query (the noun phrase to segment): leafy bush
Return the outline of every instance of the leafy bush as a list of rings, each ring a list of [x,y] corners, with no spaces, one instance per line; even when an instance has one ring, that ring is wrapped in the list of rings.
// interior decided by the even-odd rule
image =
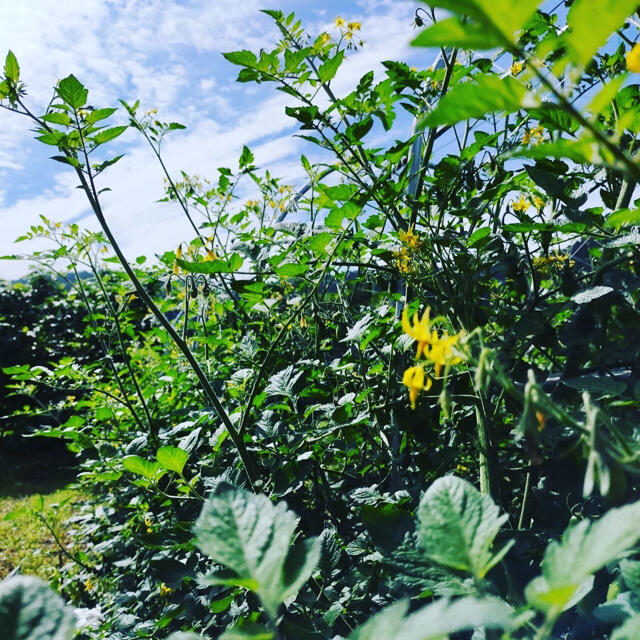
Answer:
[[[336,33],[308,36],[294,15],[268,10],[282,35],[272,51],[227,53],[242,82],[270,82],[292,99],[286,110],[320,159],[300,158],[309,182],[297,191],[258,167],[246,146],[235,168],[220,168],[216,183],[183,174],[178,182],[167,172],[160,148],[165,136],[183,128],[123,101],[129,125],[107,125],[115,109],[88,107],[88,91],[74,75],[58,81],[55,99],[40,118],[28,107],[17,61],[9,52],[0,93],[5,107],[32,120],[39,140],[58,149],[56,159],[72,168],[102,229],[98,235],[45,220],[26,235],[52,239],[55,247],[39,261],[66,260],[72,273],[89,268],[95,297],[82,295],[105,354],[89,363],[62,363],[48,371],[26,366],[10,371],[19,385],[45,380],[87,390],[73,417],[43,433],[68,440],[82,462],[81,482],[92,495],[72,524],[87,546],[62,573],[61,589],[76,606],[99,605],[104,619],[85,636],[120,640],[185,632],[220,638],[323,638],[428,640],[460,633],[473,638],[635,637],[640,617],[637,543],[640,536],[638,394],[638,212],[630,206],[640,171],[635,155],[640,90],[628,73],[640,71],[632,2],[573,1],[569,10],[540,11],[536,1],[437,0],[431,4],[452,14],[438,22],[433,11],[418,9],[416,46],[442,48],[436,63],[422,71],[389,60],[383,80],[367,72],[348,95],[337,97],[330,86],[350,50],[358,46],[359,23],[336,19]],[[121,158],[107,155],[104,147],[130,126],[147,141],[168,181],[164,200],[187,216],[196,235],[150,265],[128,263],[102,211],[102,173]],[[417,125],[409,138],[397,132],[398,114],[407,112]],[[435,147],[441,137],[456,146],[453,154]]]

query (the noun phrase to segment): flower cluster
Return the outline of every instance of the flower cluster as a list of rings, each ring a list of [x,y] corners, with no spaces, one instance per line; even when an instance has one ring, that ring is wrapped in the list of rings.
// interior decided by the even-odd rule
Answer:
[[[511,206],[514,212],[522,212],[529,208],[531,204],[525,197],[524,195],[521,195],[518,201],[512,201]]]
[[[533,258],[533,266],[540,274],[549,274],[555,271],[559,271],[566,267],[572,268],[575,264],[575,261],[567,254],[562,254],[557,251],[554,255],[546,256],[538,256]]]
[[[443,368],[455,365],[462,362],[462,357],[456,348],[460,340],[464,335],[463,331],[451,336],[445,330],[440,335],[437,330],[431,329],[430,312],[428,307],[420,319],[417,312],[410,323],[408,308],[405,308],[402,314],[402,325],[403,331],[417,342],[416,359],[425,358],[435,365],[435,376],[440,378]],[[412,409],[415,409],[417,397],[420,391],[429,389],[434,381],[426,374],[422,365],[416,365],[406,370],[403,376],[403,384],[408,387],[410,400]]]
[[[422,241],[414,231],[412,226],[407,231],[401,230],[398,235],[402,244],[399,248],[394,250],[393,254],[396,259],[396,265],[399,271],[404,274],[408,274],[413,271],[412,256],[415,252],[419,251],[422,246]]]
[[[539,124],[536,127],[530,128],[525,132],[522,138],[522,144],[528,144],[534,141],[534,144],[538,144],[543,141],[545,131],[543,126]]]
[[[354,37],[355,33],[361,29],[361,23],[358,21],[352,21],[346,22],[341,16],[337,16],[334,22],[335,27],[340,30],[341,35],[343,38],[351,43]],[[327,39],[325,43],[324,34],[320,37],[324,39],[322,41],[325,45],[329,40]],[[359,47],[364,44],[361,39],[359,42]],[[352,43],[348,46],[353,46]]]

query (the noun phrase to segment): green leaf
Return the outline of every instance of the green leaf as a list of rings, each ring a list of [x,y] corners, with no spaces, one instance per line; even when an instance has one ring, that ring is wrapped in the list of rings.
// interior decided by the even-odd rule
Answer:
[[[467,246],[472,247],[482,242],[486,238],[490,235],[491,231],[491,227],[482,227],[474,231],[470,236],[467,241]]]
[[[177,259],[176,261],[180,267],[189,272],[194,273],[212,274],[217,273],[232,273],[240,269],[243,263],[243,259],[240,254],[236,253],[230,255],[229,260],[215,260],[199,262],[189,262],[182,259]]]
[[[63,600],[43,582],[31,576],[19,576],[0,581],[0,626],[3,640],[69,640],[75,636],[75,617],[71,610],[65,607]]]
[[[312,236],[309,241],[309,246],[312,251],[318,256],[322,256],[326,255],[326,248],[329,243],[333,237],[331,233],[325,232],[321,232]]]
[[[157,461],[149,461],[137,455],[128,455],[123,460],[123,465],[125,469],[131,472],[142,476],[148,480],[155,481],[164,475],[165,471]]]
[[[624,226],[636,225],[640,225],[640,209],[633,210],[625,209],[621,209],[609,215],[605,222],[605,227],[612,227],[619,229]]]
[[[331,81],[335,76],[344,58],[344,51],[340,50],[337,54],[323,63],[318,69],[318,77],[321,82],[325,83]]]
[[[458,83],[441,99],[435,109],[431,112],[421,121],[420,126],[435,126],[443,124],[453,124],[471,118],[482,118],[487,115],[496,112],[512,112],[522,108],[526,103],[528,107],[534,107],[533,98],[527,94],[525,87],[515,79],[509,76],[502,78],[493,74],[482,74],[474,77],[472,81]]]
[[[602,166],[615,167],[615,160],[608,150],[598,143],[594,138],[584,137],[577,140],[560,139],[553,142],[535,145],[528,148],[521,147],[510,155],[516,157],[539,158],[567,158],[579,164],[592,164]]]
[[[252,52],[248,50],[242,50],[234,52],[222,53],[225,59],[233,64],[250,67],[255,67],[257,64],[257,59],[256,55]]]
[[[526,589],[526,596],[530,603],[540,610],[559,613],[573,604],[589,591],[589,582],[593,580],[593,574],[634,546],[640,539],[640,501],[611,510],[599,519],[595,521],[584,520],[566,530],[561,541],[553,541],[547,546],[542,563],[542,575],[530,582]]]
[[[55,90],[63,101],[74,109],[78,109],[82,107],[86,104],[88,93],[87,89],[79,81],[74,75],[69,75],[69,76],[61,80]]]
[[[265,628],[263,625],[255,623],[243,621],[226,630],[220,637],[220,640],[271,640],[275,636],[273,632]]]
[[[405,617],[408,607],[408,601],[401,601],[386,608],[371,618],[349,635],[348,640],[441,640],[456,632],[484,627],[506,629],[512,626],[512,610],[506,603],[497,599],[479,599],[468,597],[453,601],[443,598]]]
[[[265,496],[254,494],[224,482],[219,482],[203,507],[195,528],[199,548],[214,560],[232,570],[239,581],[254,583],[254,589],[268,614],[275,618],[279,606],[288,598],[294,595],[307,580],[316,566],[319,554],[318,539],[304,540],[291,547],[298,518],[282,503],[275,505]]]
[[[541,0],[493,0],[489,2],[482,0],[429,0],[429,6],[447,9],[461,17],[468,16],[474,19],[490,33],[492,38],[498,38],[502,41],[506,39],[514,43],[516,32],[522,28],[541,3]]]
[[[4,70],[6,78],[14,84],[18,82],[20,73],[20,68],[16,57],[13,52],[9,50],[6,57],[5,61]]]
[[[424,552],[431,560],[448,567],[472,573],[476,578],[481,579],[506,553],[511,545],[507,545],[495,554],[490,551],[495,538],[501,526],[507,519],[507,514],[499,516],[499,510],[488,495],[482,494],[468,482],[454,476],[446,476],[436,480],[423,495],[418,508],[418,536]]]
[[[103,109],[92,110],[86,117],[86,121],[90,124],[94,124],[94,123],[107,118],[118,110],[114,108],[101,108]]]
[[[285,263],[273,268],[276,273],[281,276],[286,277],[293,277],[298,276],[306,272],[308,268],[306,264],[296,263]]]
[[[102,130],[90,139],[94,144],[96,146],[103,144],[118,137],[128,129],[128,125],[124,125]]]
[[[455,16],[437,22],[421,33],[410,44],[414,46],[431,47],[459,47],[465,49],[481,50],[490,49],[500,46],[500,39],[494,34],[490,33],[484,28],[476,23],[465,23]]]
[[[189,456],[188,452],[180,448],[169,446],[163,446],[157,451],[156,458],[159,464],[166,469],[182,474],[185,465]]]
[[[568,57],[575,65],[586,65],[592,58],[599,48],[605,44],[611,34],[624,23],[625,19],[637,9],[638,4],[637,0],[576,0],[570,8],[567,18],[568,29],[564,37]]]
[[[366,116],[363,120],[354,123],[347,127],[345,134],[348,140],[353,141],[361,140],[371,129],[373,125],[373,118],[370,116]]]
[[[50,113],[47,113],[40,118],[44,121],[49,122],[54,124],[65,125],[67,126],[71,124],[71,120],[68,114],[64,112],[54,112]]]

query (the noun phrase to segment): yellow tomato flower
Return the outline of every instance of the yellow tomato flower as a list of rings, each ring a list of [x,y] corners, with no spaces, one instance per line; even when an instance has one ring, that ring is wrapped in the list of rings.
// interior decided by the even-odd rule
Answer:
[[[181,259],[183,256],[183,250],[181,245],[175,250],[175,254],[178,259]]]
[[[399,237],[402,243],[407,246],[411,250],[416,250],[421,247],[422,243],[418,235],[414,234],[413,227],[412,225],[407,231],[401,230],[399,232]]]
[[[169,587],[163,582],[161,584],[159,589],[161,597],[165,597],[172,593],[173,589]]]
[[[321,44],[324,45],[328,44],[331,40],[331,36],[327,33],[326,32],[322,33],[320,37],[321,39]]]
[[[177,276],[180,275],[180,268],[177,262],[174,262],[172,270],[173,274]]]
[[[431,344],[432,336],[430,330],[430,309],[428,306],[419,320],[417,312],[413,317],[413,324],[409,323],[408,310],[406,306],[403,311],[401,320],[403,331],[412,338],[418,342],[416,358],[420,358],[424,352],[426,356],[426,347]]]
[[[520,73],[521,73],[524,67],[524,63],[520,61],[516,61],[511,65],[510,70],[511,75],[516,76]]]
[[[408,387],[410,401],[412,410],[416,408],[416,401],[419,393],[423,390],[428,390],[432,385],[432,379],[427,376],[425,381],[425,372],[422,366],[418,365],[418,366],[411,367],[404,372],[402,383]]]
[[[425,357],[435,364],[435,371],[436,377],[440,377],[441,373],[443,367],[458,364],[463,359],[453,353],[453,348],[464,334],[464,331],[450,337],[447,332],[443,333],[442,337],[439,338],[436,331],[433,331],[431,338],[431,349],[425,351]]]
[[[95,585],[91,579],[92,578],[88,578],[84,583],[85,591],[90,592],[92,591]]]
[[[357,31],[361,29],[361,23],[358,21],[352,21],[347,23],[347,26],[349,30],[353,31]]]
[[[626,64],[627,70],[636,73],[640,73],[640,44],[636,44],[626,55]]]
[[[541,197],[537,196],[534,196],[533,201],[534,206],[539,210],[543,208],[544,206],[544,201]]]
[[[344,27],[346,24],[344,19],[339,16],[337,16],[334,22],[336,28]]]
[[[526,199],[524,195],[521,195],[518,201],[514,201],[511,203],[512,209],[516,212],[521,212],[526,210],[530,206],[530,202]]]

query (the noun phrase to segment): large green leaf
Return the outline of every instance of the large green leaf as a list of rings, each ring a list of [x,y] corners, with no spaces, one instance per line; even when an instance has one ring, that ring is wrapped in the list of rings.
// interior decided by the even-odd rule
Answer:
[[[539,609],[558,613],[572,605],[589,591],[593,574],[634,546],[640,538],[640,501],[632,504],[611,510],[598,520],[594,521],[585,520],[567,529],[560,541],[553,541],[547,546],[542,563],[542,575],[530,582],[526,590],[527,599]]]
[[[69,75],[69,76],[61,80],[56,88],[57,93],[63,101],[74,109],[78,109],[82,107],[86,104],[88,93],[87,89],[79,81],[74,75]]]
[[[232,273],[240,269],[243,263],[243,259],[241,255],[236,252],[230,255],[228,260],[224,260],[216,259],[208,261],[196,262],[192,262],[181,259],[175,260],[181,268],[188,272],[195,273],[211,274],[218,273]]]
[[[501,78],[493,74],[482,74],[474,77],[472,81],[458,83],[440,100],[436,108],[427,115],[421,122],[421,126],[434,126],[444,124],[453,124],[471,118],[482,118],[487,115],[496,112],[513,112],[526,105],[533,108],[536,104],[533,97],[527,95],[526,89],[519,81],[512,77]]]
[[[75,636],[75,617],[70,609],[66,608],[62,599],[44,583],[38,579],[30,576],[18,576],[0,582],[0,637],[4,640],[69,640]]]
[[[564,38],[570,60],[575,64],[584,65],[588,63],[600,47],[604,45],[611,34],[624,22],[626,18],[636,10],[638,6],[637,0],[576,0],[571,7],[567,17],[568,30]]]
[[[430,27],[422,32],[410,43],[414,46],[433,47],[457,47],[478,50],[492,49],[500,45],[500,39],[494,34],[488,33],[485,28],[476,23],[464,22],[455,16],[435,23]]]
[[[426,606],[407,617],[408,601],[401,601],[388,607],[371,618],[349,636],[349,640],[439,640],[459,631],[484,627],[499,628],[503,629],[511,626],[511,608],[505,603],[499,600],[468,597],[452,602],[444,598]]]
[[[302,540],[292,545],[298,518],[282,503],[275,505],[265,496],[254,494],[224,482],[217,485],[205,504],[195,527],[199,547],[215,561],[232,570],[233,574],[225,574],[224,582],[239,584],[255,591],[269,615],[275,616],[280,605],[288,598],[296,594],[309,577],[316,566],[319,554],[319,545],[317,539]],[[217,576],[213,575],[212,582],[218,582]]]
[[[489,496],[482,494],[468,482],[454,476],[446,476],[436,480],[423,495],[418,510],[418,537],[425,554],[432,560],[442,565],[471,573],[480,580],[506,553],[511,545],[507,545],[494,554],[491,550],[495,537],[502,525],[507,519],[507,514],[499,516],[499,510]]]
[[[182,474],[185,465],[189,456],[188,452],[180,448],[169,446],[163,446],[157,451],[156,458],[159,464],[166,469]]]
[[[429,6],[447,9],[461,17],[467,16],[478,22],[493,37],[498,36],[503,40],[514,41],[516,32],[520,30],[541,3],[541,0],[493,0],[489,2],[485,0],[428,0]]]
[[[124,457],[122,462],[125,469],[131,472],[142,476],[148,480],[152,481],[156,481],[166,473],[165,469],[156,461],[149,461],[137,455],[131,455]]]

